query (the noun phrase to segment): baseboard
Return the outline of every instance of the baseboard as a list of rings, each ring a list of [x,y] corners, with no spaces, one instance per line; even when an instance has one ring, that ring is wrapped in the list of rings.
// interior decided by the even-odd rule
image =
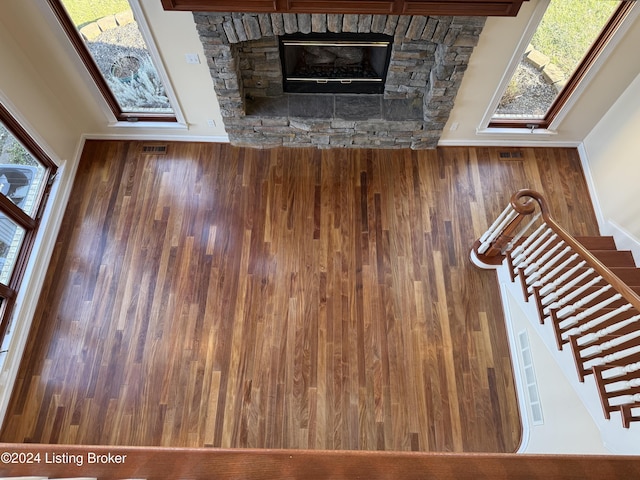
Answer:
[[[578,148],[581,142],[569,141],[559,141],[549,140],[548,138],[535,140],[535,139],[528,140],[520,139],[506,139],[503,137],[494,139],[478,139],[476,138],[464,140],[445,139],[439,141],[438,146],[445,147],[451,146],[456,147],[518,147],[525,148],[529,147],[534,148],[536,147],[541,148],[547,147],[562,148]]]
[[[590,197],[600,232],[602,234],[606,224],[599,199],[596,194],[596,188],[594,179],[589,165],[588,154],[583,142],[577,147],[581,164],[587,185],[588,192]]]
[[[140,134],[132,133],[128,134],[116,133],[111,134],[87,134],[83,135],[83,140],[118,140],[141,141],[165,141],[188,142],[221,143],[229,143],[230,141],[228,135],[194,136],[190,136],[175,134]]]

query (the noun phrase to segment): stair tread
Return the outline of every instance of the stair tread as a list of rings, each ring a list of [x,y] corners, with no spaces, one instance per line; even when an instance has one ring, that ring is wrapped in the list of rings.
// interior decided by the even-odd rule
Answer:
[[[616,250],[617,248],[614,240],[612,236],[577,236],[573,237],[586,248],[590,250]]]
[[[591,253],[600,261],[608,267],[636,267],[632,253],[630,251],[612,250],[590,250]]]

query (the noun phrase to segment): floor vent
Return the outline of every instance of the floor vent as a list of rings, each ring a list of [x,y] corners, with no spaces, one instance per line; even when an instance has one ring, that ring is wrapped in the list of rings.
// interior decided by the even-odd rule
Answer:
[[[167,152],[167,144],[142,144],[142,153],[149,155],[165,155]]]
[[[523,158],[522,152],[520,151],[503,151],[499,152],[499,157],[502,159],[512,158],[513,159],[519,159]]]
[[[540,425],[544,423],[541,401],[538,390],[537,380],[534,368],[533,359],[528,334],[526,330],[522,330],[518,335],[520,350],[522,361],[522,366],[524,373],[525,386],[527,398],[529,402],[533,425]]]

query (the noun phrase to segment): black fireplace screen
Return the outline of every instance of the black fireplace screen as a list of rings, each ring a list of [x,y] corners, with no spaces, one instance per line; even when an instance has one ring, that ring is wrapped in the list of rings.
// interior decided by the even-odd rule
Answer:
[[[392,37],[378,34],[303,34],[280,36],[280,49],[283,73],[283,86],[285,92],[294,93],[361,93],[380,94],[384,92],[384,84],[391,52]]]

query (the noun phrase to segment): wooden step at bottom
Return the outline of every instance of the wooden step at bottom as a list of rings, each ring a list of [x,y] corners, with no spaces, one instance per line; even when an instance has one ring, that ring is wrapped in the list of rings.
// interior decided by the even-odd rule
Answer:
[[[640,286],[640,268],[626,267],[614,267],[610,270],[626,284],[631,287]]]
[[[632,254],[630,251],[612,250],[590,250],[591,253],[601,262],[608,267],[636,267],[636,265]]]
[[[614,240],[612,236],[582,236],[578,237],[575,237],[576,240],[589,250],[616,250],[617,248]]]

